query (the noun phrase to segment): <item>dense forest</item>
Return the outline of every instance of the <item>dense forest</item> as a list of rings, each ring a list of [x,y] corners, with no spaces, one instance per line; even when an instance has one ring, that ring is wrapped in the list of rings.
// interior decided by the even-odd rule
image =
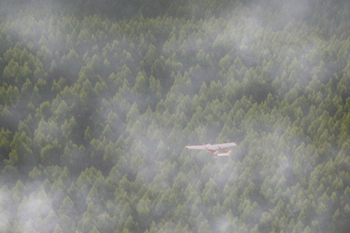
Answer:
[[[145,233],[168,232],[194,233],[229,232],[275,233],[280,232],[331,232],[350,233],[350,3],[346,1],[297,0],[291,1],[266,0],[262,1],[194,0],[156,1],[81,0],[73,2],[66,0],[48,1],[0,0],[0,232],[15,233],[58,233],[71,232],[92,233],[141,232]],[[216,157],[205,151],[187,151],[185,145],[224,142],[237,142],[230,157]]]

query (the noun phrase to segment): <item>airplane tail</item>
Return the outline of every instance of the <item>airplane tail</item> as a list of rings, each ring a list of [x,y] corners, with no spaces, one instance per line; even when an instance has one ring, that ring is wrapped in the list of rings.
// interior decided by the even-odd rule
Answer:
[[[232,152],[232,150],[230,150],[226,153],[218,153],[217,156],[230,156]]]

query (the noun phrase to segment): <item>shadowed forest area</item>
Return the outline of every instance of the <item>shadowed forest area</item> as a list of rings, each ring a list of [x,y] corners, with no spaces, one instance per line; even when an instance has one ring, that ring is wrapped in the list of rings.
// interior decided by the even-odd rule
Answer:
[[[141,232],[145,233],[178,232],[210,233],[215,232],[260,233],[293,232],[297,233],[326,232],[349,233],[350,227],[350,3],[346,1],[299,0],[289,1],[270,0],[256,1],[203,0],[143,1],[96,0],[82,1],[54,0],[48,1],[0,0],[0,232],[59,233],[70,232],[93,233]],[[217,158],[205,151],[188,151],[184,146],[193,144],[222,143],[237,142],[230,157]]]

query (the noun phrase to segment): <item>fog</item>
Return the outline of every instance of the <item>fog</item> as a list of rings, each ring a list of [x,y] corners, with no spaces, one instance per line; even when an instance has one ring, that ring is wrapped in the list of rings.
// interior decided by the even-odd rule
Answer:
[[[175,13],[169,12],[166,4],[155,9],[164,9],[157,19],[153,10],[143,11],[131,3],[117,12],[120,16],[113,15],[106,1],[91,4],[97,8],[95,15],[87,5],[81,9],[64,2],[45,2],[27,1],[25,6],[7,1],[0,1],[0,37],[4,42],[9,35],[12,44],[5,47],[12,52],[18,49],[18,59],[0,48],[4,90],[17,85],[22,96],[6,104],[9,114],[5,114],[5,100],[1,105],[1,128],[11,130],[11,136],[1,136],[0,142],[11,139],[9,148],[1,151],[0,214],[0,232],[62,232],[71,230],[79,232],[161,232],[211,232],[269,232],[281,230],[288,232],[319,232],[329,223],[340,223],[339,232],[345,232],[348,227],[334,214],[339,205],[350,205],[349,200],[342,198],[349,184],[344,173],[324,167],[340,166],[340,162],[333,165],[336,156],[340,157],[342,152],[336,143],[339,137],[333,133],[320,150],[317,130],[305,129],[324,116],[315,109],[330,110],[314,97],[322,94],[333,77],[333,91],[337,91],[334,75],[343,73],[346,63],[335,66],[340,42],[345,47],[344,36],[338,32],[345,26],[340,25],[349,14],[344,9],[340,17],[326,25],[320,25],[318,21],[328,21],[314,11],[315,7],[322,13],[329,5],[317,1],[282,1],[272,0],[245,4],[238,1],[219,11],[202,8],[198,1],[190,1]],[[206,151],[189,151],[183,147],[190,144],[222,143],[235,140],[238,144],[230,158],[216,158]],[[32,69],[28,76],[40,98],[31,93],[28,99],[23,97],[25,77],[18,71],[8,68],[11,60]],[[343,173],[342,186],[332,192],[320,186],[328,183],[333,188],[336,177]],[[335,113],[328,114],[328,119],[344,124]],[[52,86],[61,79],[65,81],[56,91]],[[332,134],[333,128],[320,123],[317,127],[326,127],[327,133]],[[28,138],[15,140],[23,131]],[[25,164],[27,156],[33,158],[34,163]],[[331,45],[332,32],[338,41]],[[325,47],[329,53],[325,63]],[[308,102],[302,105],[302,95]],[[172,14],[184,15],[176,19]],[[18,76],[18,83],[10,81]],[[328,18],[337,17],[330,12]],[[7,76],[6,68],[12,72]],[[45,111],[45,100],[49,104]]]

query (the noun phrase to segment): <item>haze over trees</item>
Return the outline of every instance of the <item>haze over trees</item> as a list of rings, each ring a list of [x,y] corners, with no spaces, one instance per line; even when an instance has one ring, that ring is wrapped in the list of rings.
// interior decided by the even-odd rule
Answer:
[[[350,7],[348,1],[297,0],[288,4],[270,0],[262,1],[141,1],[75,1],[19,1],[0,1],[0,232],[81,232],[85,233],[136,232],[263,232],[350,232],[350,200]],[[239,144],[229,158],[215,158],[208,152],[188,151],[183,147],[189,144],[220,143],[234,141]]]

